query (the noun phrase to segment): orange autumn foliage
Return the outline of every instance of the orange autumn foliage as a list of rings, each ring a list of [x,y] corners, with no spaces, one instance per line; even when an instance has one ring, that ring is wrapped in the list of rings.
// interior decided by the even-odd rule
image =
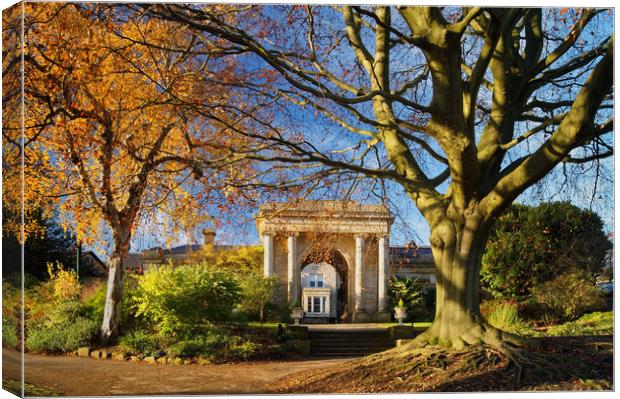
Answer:
[[[26,184],[40,198],[58,205],[65,227],[74,230],[81,242],[96,245],[104,226],[110,226],[116,239],[115,247],[124,241],[115,251],[128,252],[128,238],[138,226],[172,236],[210,218],[204,205],[212,192],[223,188],[220,182],[232,174],[240,178],[251,171],[249,163],[235,164],[235,168],[225,167],[238,160],[228,157],[225,148],[240,141],[229,127],[239,125],[224,107],[232,98],[226,86],[204,77],[219,73],[222,82],[234,79],[233,65],[188,55],[197,41],[186,29],[169,23],[142,18],[105,5],[49,4],[30,4],[26,4],[26,61],[25,66],[26,126],[45,126],[26,130],[28,135],[38,135],[31,148],[44,156],[45,171],[26,177]],[[191,104],[209,104],[210,114],[196,112]],[[235,198],[234,190],[227,188],[227,198]]]

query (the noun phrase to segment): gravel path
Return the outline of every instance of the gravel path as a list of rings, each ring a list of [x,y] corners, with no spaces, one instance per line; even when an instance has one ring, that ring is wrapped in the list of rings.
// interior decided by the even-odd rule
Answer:
[[[98,360],[73,356],[47,356],[27,354],[25,360],[26,382],[55,391],[63,395],[76,396],[126,395],[181,394],[266,393],[270,384],[291,373],[335,365],[352,359],[307,360],[303,361],[271,361],[237,364],[211,365],[157,365],[109,360]],[[10,379],[19,380],[19,352],[3,348],[3,380]]]

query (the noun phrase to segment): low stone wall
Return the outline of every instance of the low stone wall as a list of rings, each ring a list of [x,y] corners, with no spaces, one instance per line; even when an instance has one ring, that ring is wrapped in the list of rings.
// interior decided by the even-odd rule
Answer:
[[[163,365],[170,364],[180,365],[197,364],[207,365],[212,363],[208,359],[196,358],[178,358],[165,356],[159,357],[150,356],[144,357],[127,355],[121,352],[110,351],[103,349],[92,349],[89,347],[81,347],[74,353],[78,356],[83,357],[88,357],[96,359],[124,361],[141,362],[152,364],[159,364]]]

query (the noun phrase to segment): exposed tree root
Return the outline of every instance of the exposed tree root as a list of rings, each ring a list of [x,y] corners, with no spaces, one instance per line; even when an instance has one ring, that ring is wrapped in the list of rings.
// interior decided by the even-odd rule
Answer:
[[[276,392],[391,392],[424,391],[499,390],[531,389],[542,384],[567,384],[588,379],[611,381],[611,348],[603,342],[584,345],[584,341],[574,342],[564,339],[557,341],[542,339],[534,340],[530,339],[524,340],[531,346],[517,345],[523,340],[499,332],[480,336],[475,345],[466,345],[460,349],[430,344],[422,338],[391,350],[343,364],[336,367],[292,376],[275,387]]]

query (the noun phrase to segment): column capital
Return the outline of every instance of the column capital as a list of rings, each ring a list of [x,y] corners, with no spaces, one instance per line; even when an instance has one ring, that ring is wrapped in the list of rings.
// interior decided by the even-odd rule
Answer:
[[[300,232],[287,232],[286,235],[288,237],[298,237],[300,236]]]

